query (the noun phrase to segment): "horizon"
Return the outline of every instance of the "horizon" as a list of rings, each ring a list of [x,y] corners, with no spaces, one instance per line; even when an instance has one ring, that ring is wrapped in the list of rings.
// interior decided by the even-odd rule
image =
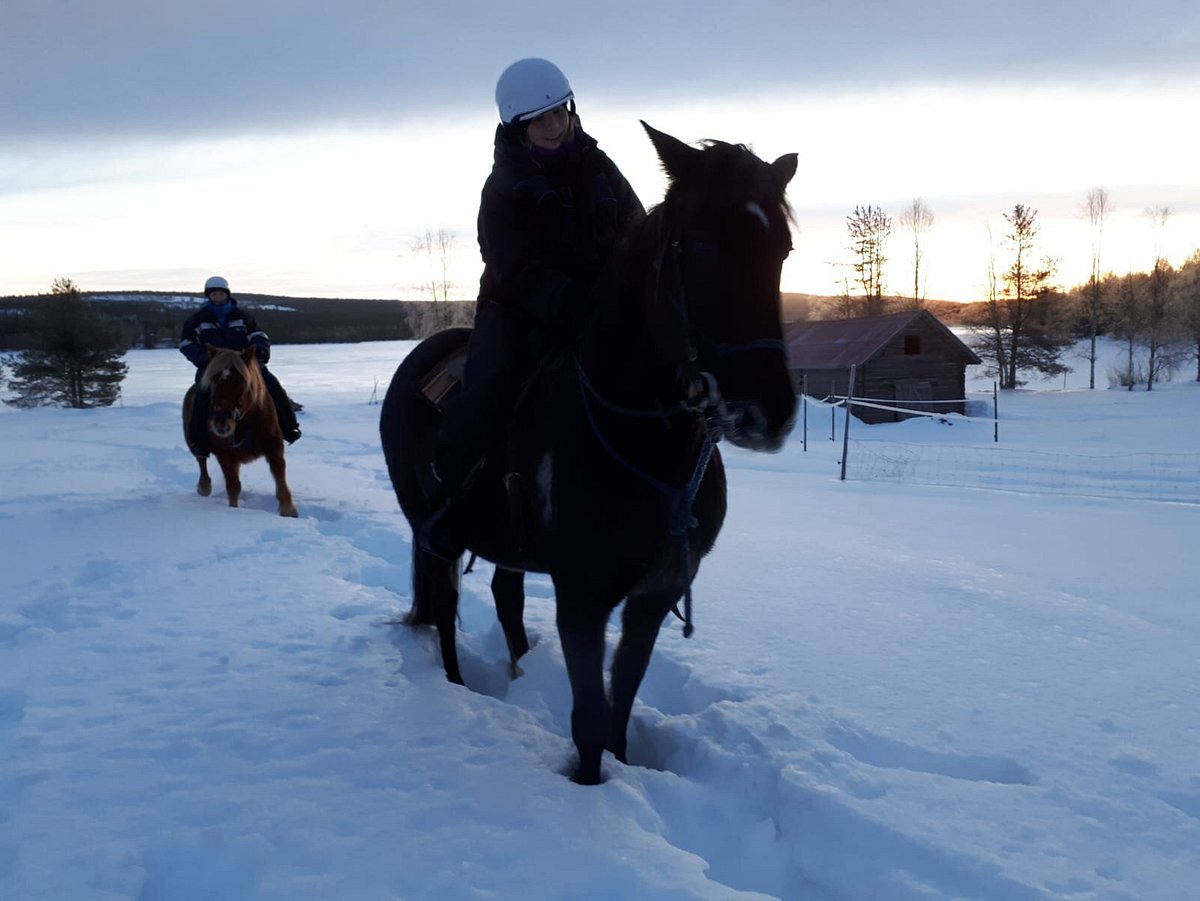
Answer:
[[[457,236],[452,276],[459,299],[473,298],[480,270],[474,230],[479,191],[491,166],[495,79],[507,63],[526,54],[556,59],[572,81],[584,127],[617,163],[647,206],[661,199],[664,181],[639,119],[690,143],[712,137],[751,145],[765,160],[796,151],[801,163],[788,193],[795,213],[794,252],[783,268],[783,291],[836,297],[851,261],[845,224],[856,205],[878,205],[894,219],[886,280],[892,292],[912,284],[911,250],[898,220],[903,206],[919,196],[936,217],[923,242],[925,296],[967,302],[985,297],[989,259],[1002,253],[1005,214],[1018,202],[1038,211],[1038,254],[1058,258],[1062,288],[1087,281],[1093,236],[1079,209],[1089,189],[1106,188],[1114,205],[1104,233],[1102,268],[1147,270],[1159,253],[1177,267],[1200,246],[1200,185],[1186,111],[1200,94],[1200,10],[1161,0],[1141,4],[1013,1],[1000,7],[908,0],[873,9],[766,0],[745,17],[708,4],[642,6],[625,0],[565,11],[520,1],[501,9],[464,1],[436,10],[401,9],[355,0],[333,9],[288,7],[288,29],[278,31],[277,0],[234,11],[222,0],[203,0],[147,18],[138,2],[118,0],[99,12],[76,0],[62,0],[75,14],[57,18],[33,2],[10,7],[0,38],[0,103],[6,110],[6,143],[0,150],[0,293],[37,293],[61,276],[86,290],[173,290],[220,272],[246,292],[387,299],[401,296],[428,274],[408,246],[425,228],[446,228]],[[1174,210],[1165,227],[1157,229],[1146,214],[1164,206]],[[230,65],[190,65],[214,55]],[[464,16],[484,30],[457,28]],[[51,66],[41,50],[58,47]]]

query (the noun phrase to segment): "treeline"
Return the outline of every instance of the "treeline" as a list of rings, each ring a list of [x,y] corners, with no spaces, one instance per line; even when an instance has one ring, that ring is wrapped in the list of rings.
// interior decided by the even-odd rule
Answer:
[[[1092,234],[1092,274],[1087,283],[1063,290],[1056,278],[1058,261],[1039,249],[1037,211],[1021,203],[1003,215],[1008,231],[988,262],[986,300],[952,309],[924,298],[924,238],[935,222],[933,212],[917,197],[898,220],[912,241],[911,295],[899,296],[885,294],[886,248],[894,220],[876,205],[856,206],[846,222],[851,258],[841,297],[793,301],[785,297],[785,318],[822,319],[875,316],[903,309],[927,308],[946,323],[971,327],[975,333],[970,344],[1002,388],[1019,388],[1025,374],[1055,375],[1066,371],[1063,353],[1081,339],[1088,339],[1089,386],[1096,387],[1096,339],[1104,335],[1126,342],[1125,363],[1107,374],[1110,386],[1144,385],[1148,391],[1191,362],[1200,382],[1200,250],[1176,270],[1157,248],[1150,271],[1119,274],[1105,271],[1101,254],[1101,237],[1112,206],[1105,188],[1090,189],[1083,206]],[[1147,211],[1159,237],[1172,212],[1167,206]]]
[[[254,313],[260,325],[276,344],[343,343],[420,338],[448,326],[470,325],[475,303],[464,301],[405,301],[362,299],[297,298],[271,295],[238,293],[238,303]],[[82,292],[87,308],[113,329],[127,348],[150,348],[176,346],[185,319],[205,301],[200,295],[159,292]],[[27,350],[35,345],[35,311],[55,297],[53,293],[0,298],[0,351]]]

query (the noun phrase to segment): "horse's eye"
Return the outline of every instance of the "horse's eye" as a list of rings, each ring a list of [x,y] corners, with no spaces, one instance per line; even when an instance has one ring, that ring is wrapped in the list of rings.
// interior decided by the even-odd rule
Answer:
[[[751,201],[745,202],[745,210],[760,223],[766,229],[770,229],[770,221],[767,215],[761,206],[757,202]]]

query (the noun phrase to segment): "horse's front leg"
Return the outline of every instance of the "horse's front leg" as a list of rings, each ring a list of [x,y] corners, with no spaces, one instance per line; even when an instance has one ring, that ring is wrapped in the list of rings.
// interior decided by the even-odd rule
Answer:
[[[276,494],[279,515],[287,517],[298,517],[298,512],[286,481],[286,465],[283,448],[283,443],[281,439],[276,442],[277,446],[267,454],[268,465],[275,482]]]
[[[579,763],[573,778],[579,784],[592,785],[601,783],[601,758],[610,734],[611,713],[604,688],[605,627],[611,606],[607,606],[587,592],[565,590],[556,584],[557,606],[557,625],[573,696],[571,731],[579,756]]]
[[[223,456],[218,453],[217,458],[222,471],[229,507],[238,507],[242,487],[240,480],[240,462],[232,456]]]
[[[679,591],[664,591],[631,596],[627,599],[623,613],[622,634],[613,658],[611,677],[612,730],[607,746],[622,763],[627,763],[627,729],[634,700],[645,673],[664,618],[681,595]]]
[[[521,657],[529,651],[529,644],[523,621],[523,614],[525,601],[524,586],[524,571],[505,569],[497,565],[491,583],[491,587],[498,617],[510,652],[509,678],[516,678],[520,673],[518,662]]]
[[[212,488],[212,481],[209,473],[207,457],[196,456],[200,473],[196,489],[198,494],[203,497],[210,496]]]

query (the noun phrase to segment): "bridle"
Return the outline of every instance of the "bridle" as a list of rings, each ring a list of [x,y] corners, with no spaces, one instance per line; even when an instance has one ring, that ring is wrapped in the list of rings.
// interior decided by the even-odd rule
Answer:
[[[242,378],[242,388],[232,409],[220,408],[216,406],[215,384],[217,380],[231,374],[235,367],[231,365],[223,370],[218,376],[209,383],[210,398],[210,428],[214,414],[226,416],[234,422],[234,427],[228,440],[231,446],[235,447],[241,444],[241,440],[234,440],[237,433],[237,428],[246,415],[243,409],[243,404],[252,407],[252,403],[247,402],[247,398],[252,395],[252,386],[249,378]]]
[[[596,440],[614,461],[667,499],[670,505],[669,534],[679,542],[681,569],[686,574],[690,567],[690,530],[699,524],[693,514],[695,500],[717,443],[721,440],[730,415],[715,375],[701,366],[701,360],[720,360],[753,350],[785,350],[781,339],[757,339],[733,344],[714,341],[693,322],[686,288],[685,269],[688,253],[713,253],[716,244],[686,240],[684,232],[664,232],[660,218],[658,246],[653,260],[655,302],[667,305],[686,341],[683,359],[677,361],[685,396],[671,406],[654,409],[635,409],[616,404],[604,396],[590,380],[577,355],[575,361],[585,418]],[[677,418],[685,418],[702,437],[690,477],[681,485],[674,485],[657,478],[623,454],[610,441],[595,418],[595,404],[621,417],[644,420],[660,420],[666,424]],[[685,638],[692,636],[692,576],[686,580],[684,595],[683,634]],[[766,219],[760,208],[757,214]]]

